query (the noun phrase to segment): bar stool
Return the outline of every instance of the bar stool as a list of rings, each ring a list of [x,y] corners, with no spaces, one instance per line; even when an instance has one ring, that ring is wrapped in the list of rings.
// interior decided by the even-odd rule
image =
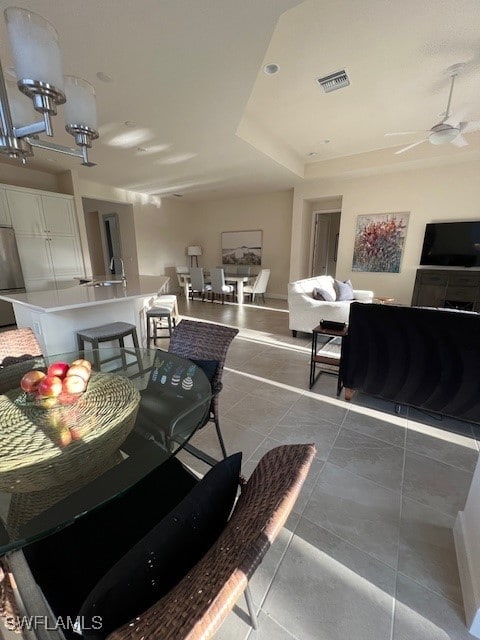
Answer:
[[[146,310],[147,332],[147,348],[150,348],[151,341],[155,343],[157,339],[171,337],[173,329],[176,325],[176,318],[178,314],[177,299],[175,295],[162,295],[156,297],[153,301],[153,305]],[[158,336],[159,323],[165,318],[167,319],[168,327],[168,336]],[[152,321],[154,330],[152,336]]]
[[[91,343],[94,366],[97,371],[101,371],[101,364],[121,358],[124,370],[128,366],[126,358],[126,354],[134,355],[140,372],[143,373],[143,365],[141,355],[139,351],[139,344],[135,325],[123,322],[110,323],[112,324],[103,325],[82,330],[76,333],[78,350],[83,357],[85,350],[85,342]],[[106,359],[100,360],[99,349],[99,343],[114,341],[118,340],[121,350],[120,355],[115,355]],[[131,336],[133,344],[134,350],[125,348],[124,337]]]

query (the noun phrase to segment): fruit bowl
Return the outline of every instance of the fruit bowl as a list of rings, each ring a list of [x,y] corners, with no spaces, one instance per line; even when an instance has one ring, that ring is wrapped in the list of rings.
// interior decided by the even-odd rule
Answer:
[[[29,393],[22,391],[14,401],[17,406],[22,407],[28,407],[46,410],[74,404],[83,396],[84,392],[77,394],[72,394],[62,393],[55,397],[39,397],[33,393]]]
[[[22,393],[16,398],[15,402],[18,406],[50,409],[76,403],[86,390],[91,374],[91,362],[81,359],[70,364],[63,362],[55,362],[49,365],[47,370],[34,369],[25,373],[20,382]]]

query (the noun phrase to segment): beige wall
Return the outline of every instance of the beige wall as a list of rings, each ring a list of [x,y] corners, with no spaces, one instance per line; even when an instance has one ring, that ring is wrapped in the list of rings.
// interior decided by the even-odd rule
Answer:
[[[169,199],[161,199],[77,178],[75,182],[75,191],[77,195],[98,200],[108,201],[110,210],[115,203],[131,205],[133,213],[133,227],[129,230],[121,230],[125,253],[131,255],[135,253],[138,266],[138,273],[144,275],[166,275],[170,277],[170,290],[176,289],[178,285],[174,266],[187,264],[185,252],[192,233],[192,206],[185,202]],[[131,246],[125,246],[125,242],[135,242],[135,249]]]
[[[480,219],[480,162],[475,160],[459,164],[425,169],[406,170],[374,176],[323,179],[305,183],[295,190],[294,196],[290,274],[292,280],[305,277],[308,272],[305,255],[309,250],[312,208],[312,200],[342,196],[342,213],[338,256],[337,277],[344,279],[351,278],[356,289],[372,289],[376,295],[393,296],[400,303],[410,305],[416,271],[419,263],[426,222],[458,220]],[[364,214],[410,211],[406,241],[400,273],[360,273],[351,271],[356,220],[357,215]]]
[[[19,163],[13,163],[0,162],[0,183],[8,184],[31,189],[37,189],[55,192],[61,192],[57,178],[57,174],[53,174],[24,167]]]
[[[211,267],[221,264],[221,231],[263,230],[262,267],[272,269],[266,295],[286,297],[289,271],[292,202],[293,192],[289,190],[244,197],[198,203],[193,206],[192,224],[188,244],[201,244],[204,254],[201,258],[201,264]]]
[[[121,242],[121,256],[124,262],[125,272],[127,276],[139,274],[137,255],[137,248],[134,218],[132,205],[121,203],[115,203],[99,200],[87,198],[82,198],[83,202],[83,210],[85,215],[95,211],[98,215],[98,224],[102,242],[103,258],[107,258],[107,262],[103,263],[102,270],[93,274],[94,275],[109,274],[108,254],[104,229],[102,221],[102,216],[114,213],[118,214],[118,219]],[[88,231],[94,231],[85,218],[87,230],[88,242],[91,251],[91,242],[92,234]],[[94,259],[91,263],[96,265],[99,261]]]

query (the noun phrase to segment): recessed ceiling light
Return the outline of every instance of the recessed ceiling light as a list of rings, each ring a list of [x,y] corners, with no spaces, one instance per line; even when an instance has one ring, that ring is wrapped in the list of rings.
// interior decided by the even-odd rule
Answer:
[[[318,155],[318,152],[312,151],[305,154],[309,157],[313,157]]]
[[[127,127],[136,127],[137,125],[137,123],[133,121],[128,120],[124,122],[124,125]]]
[[[147,149],[143,147],[138,147],[137,150],[138,152],[145,153],[147,152]]]
[[[273,75],[279,72],[280,68],[278,64],[274,63],[268,63],[270,64],[266,64],[263,68],[264,73],[267,75]]]
[[[323,142],[323,144],[328,144],[330,143],[330,139],[325,139],[321,142]]]
[[[96,73],[96,77],[101,81],[105,83],[109,83],[113,82],[113,78],[108,74],[102,71],[100,71]]]

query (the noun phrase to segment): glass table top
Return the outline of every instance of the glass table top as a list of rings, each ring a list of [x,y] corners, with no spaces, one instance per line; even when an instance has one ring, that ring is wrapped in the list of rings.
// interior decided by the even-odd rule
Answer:
[[[78,352],[35,358],[0,367],[0,502],[10,507],[1,514],[5,524],[0,535],[0,554],[16,549],[63,526],[121,494],[156,467],[176,454],[208,416],[211,394],[210,382],[202,369],[191,361],[157,349],[98,349],[102,371],[92,370],[89,378],[87,366],[73,364],[79,357]],[[63,373],[60,363],[64,363],[63,370],[67,369],[66,378],[88,378],[84,392],[71,393],[84,387],[79,380],[64,382],[60,389],[44,382],[41,398],[35,390],[36,378],[41,378],[51,365],[58,364],[53,369]],[[38,373],[28,375],[25,382],[25,374],[33,370]],[[87,351],[84,359],[94,360]]]

